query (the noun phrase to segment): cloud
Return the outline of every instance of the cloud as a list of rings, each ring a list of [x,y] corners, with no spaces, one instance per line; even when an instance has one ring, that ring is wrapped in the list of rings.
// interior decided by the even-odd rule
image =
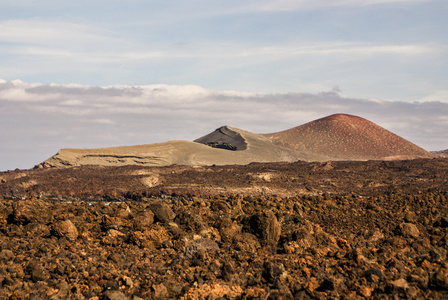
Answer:
[[[114,124],[116,123],[110,119],[106,118],[102,118],[98,119],[93,119],[92,122],[100,124],[105,124],[109,125]]]
[[[30,57],[45,58],[54,63],[59,61],[65,65],[82,64],[96,64],[102,65],[124,63],[142,62],[147,63],[170,59],[249,59],[257,63],[260,57],[264,57],[263,61],[294,56],[307,55],[372,55],[395,54],[417,55],[446,52],[446,46],[435,44],[398,44],[355,42],[342,42],[338,41],[328,42],[283,43],[279,46],[267,45],[259,45],[255,46],[248,43],[222,40],[218,42],[214,40],[194,41],[183,44],[149,43],[137,40],[131,40],[118,31],[108,30],[91,25],[83,25],[68,22],[25,20],[18,19],[0,22],[0,39],[5,45],[0,53],[20,55]],[[281,3],[291,6],[317,2],[301,1],[297,2],[283,1],[268,2],[274,7],[282,7]],[[343,1],[337,3],[346,3],[352,1]]]
[[[433,92],[429,95],[424,97],[417,102],[441,102],[448,103],[448,90],[438,90],[440,91],[435,91]]]
[[[233,0],[220,3],[213,1],[195,1],[194,5],[180,1],[166,1],[155,6],[144,1],[113,1],[105,12],[101,5],[87,2],[62,3],[54,1],[14,1],[7,4],[9,8],[0,20],[0,53],[1,61],[0,78],[62,83],[73,82],[100,85],[119,83],[144,84],[149,82],[178,84],[195,83],[205,87],[222,90],[229,89],[260,92],[296,91],[298,86],[301,91],[317,92],[339,84],[353,95],[383,97],[390,99],[415,99],[444,85],[447,48],[443,36],[443,9],[436,10],[436,5],[421,7],[405,6],[414,17],[400,18],[403,8],[384,6],[366,9],[359,6],[387,3],[410,3],[419,1],[381,0],[356,1],[352,0],[237,1]],[[282,14],[279,10],[293,11],[309,8],[316,9],[311,13]],[[426,85],[417,90],[415,81],[423,81]],[[331,6],[344,6],[334,14]],[[272,10],[272,13],[258,13],[261,9]],[[409,82],[413,87],[400,87]],[[28,13],[36,6],[36,13]]]
[[[416,55],[436,53],[440,53],[446,51],[445,47],[436,45],[419,45],[415,44],[401,45],[383,45],[363,43],[345,43],[338,42],[334,43],[316,43],[313,45],[299,46],[301,45],[294,46],[294,45],[283,47],[259,47],[241,51],[238,56],[248,56],[248,57],[256,55],[273,56],[282,56],[287,57],[301,55],[339,55],[343,54],[352,56],[355,55],[363,57],[367,56],[388,54],[393,55]]]
[[[8,43],[12,43],[53,46],[65,48],[84,45],[84,47],[91,47],[92,44],[97,45],[104,43],[116,43],[120,41],[112,36],[113,32],[89,26],[66,22],[45,21],[27,20],[18,19],[14,20],[7,20],[0,22],[0,40]],[[80,42],[86,43],[81,44]]]
[[[342,96],[337,88],[331,91],[312,94],[304,93],[262,94],[227,91],[222,92],[205,89],[199,86],[191,85],[92,86],[49,84],[32,84],[19,81],[7,81],[0,80],[0,125],[3,129],[0,133],[1,144],[0,149],[0,170],[17,167],[28,168],[44,160],[62,148],[89,148],[152,143],[170,140],[193,140],[212,131],[222,125],[228,125],[257,133],[269,133],[291,128],[334,113],[348,113],[363,117],[429,150],[448,149],[447,117],[448,113],[448,103],[427,98],[419,102],[391,102],[375,99],[355,99]],[[446,90],[439,95],[448,95]]]
[[[257,4],[252,7],[262,11],[285,11],[302,10],[317,9],[329,7],[346,6],[352,6],[356,7],[382,4],[405,3],[409,3],[430,2],[434,0],[366,0],[362,1],[354,0],[322,0],[318,1],[308,0],[267,0]]]

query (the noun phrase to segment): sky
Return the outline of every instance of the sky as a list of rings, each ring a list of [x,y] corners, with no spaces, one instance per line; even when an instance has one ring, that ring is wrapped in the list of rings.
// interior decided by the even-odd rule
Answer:
[[[448,150],[448,2],[444,0],[231,0],[224,1],[208,0],[110,0],[106,1],[22,0],[0,1],[0,171],[18,168],[30,168],[56,153],[60,148],[90,148],[153,143],[171,140],[193,140],[224,124],[257,133],[267,133],[291,128],[334,113],[347,113],[364,117],[428,150]]]

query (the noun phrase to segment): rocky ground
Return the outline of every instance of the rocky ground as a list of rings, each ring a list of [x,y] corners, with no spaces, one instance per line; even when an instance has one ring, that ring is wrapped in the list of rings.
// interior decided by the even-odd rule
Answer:
[[[382,162],[355,162],[252,164],[246,166],[172,167],[157,168],[131,167],[85,167],[15,171],[0,173],[0,299],[298,299],[381,298],[442,299],[448,297],[448,159],[429,159],[425,160]]]
[[[448,148],[447,150],[435,151],[431,152],[434,154],[439,157],[448,158]]]

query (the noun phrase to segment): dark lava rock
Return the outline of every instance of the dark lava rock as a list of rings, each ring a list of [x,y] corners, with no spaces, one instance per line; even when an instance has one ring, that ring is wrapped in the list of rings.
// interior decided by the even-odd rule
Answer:
[[[105,292],[104,291],[102,299],[105,300],[126,300],[130,299],[122,292],[117,290],[109,290]]]
[[[261,246],[259,240],[252,234],[245,232],[241,234],[236,236],[235,240],[234,241],[234,246],[237,250],[251,252],[253,253],[257,251]]]
[[[206,253],[213,253],[217,251],[218,251],[219,247],[216,243],[209,239],[203,238],[202,238],[194,240],[188,241],[185,243],[184,253],[187,258],[192,258],[195,254],[199,252]]]
[[[0,251],[0,260],[4,262],[7,262],[11,260],[15,257],[14,253],[10,250],[6,249]]]
[[[279,279],[283,279],[287,277],[287,273],[283,264],[277,264],[270,262],[266,262],[264,265],[264,270],[263,275],[267,281],[272,283],[276,280]]]
[[[186,229],[195,232],[200,232],[205,226],[204,222],[201,216],[193,212],[189,211],[182,211],[177,215],[176,220],[179,224],[184,225]]]
[[[154,295],[155,299],[163,299],[168,297],[169,296],[168,291],[164,284],[160,283],[162,284],[154,285],[152,287],[154,291]]]
[[[29,223],[47,223],[51,222],[53,218],[53,214],[51,211],[47,210],[36,211],[36,205],[32,205],[27,201],[17,201],[13,207],[13,211],[8,217],[8,223],[19,225],[26,225]],[[42,205],[46,205],[43,202]]]
[[[439,289],[448,290],[448,268],[440,268],[433,276],[433,281],[432,281],[434,286]]]
[[[26,268],[26,272],[30,275],[32,281],[35,282],[46,280],[49,276],[49,275],[46,269],[42,266],[42,262],[40,262],[36,260],[31,260],[28,264]]]
[[[281,232],[281,228],[276,216],[273,212],[268,210],[269,211],[260,212],[255,214],[250,217],[245,221],[247,229],[261,240],[262,244],[270,246],[275,246],[280,238]]]
[[[237,147],[232,145],[228,143],[222,142],[209,142],[205,144],[211,147],[223,149],[234,151],[238,150],[238,148]]]
[[[149,210],[138,213],[133,219],[133,220],[135,228],[140,230],[144,228],[148,227],[153,223],[154,219],[154,213],[151,211]]]
[[[439,221],[438,219],[437,221],[433,223],[435,224],[432,226],[436,227],[447,228],[448,226],[448,221],[447,217],[441,217]]]
[[[388,290],[391,292],[406,292],[409,288],[410,287],[408,283],[405,279],[401,278],[388,282]]]
[[[75,240],[78,236],[78,231],[75,225],[69,220],[62,220],[64,221],[60,221],[56,222],[53,226],[53,229],[55,233],[56,236],[61,237],[65,237],[71,240]]]
[[[85,166],[72,168],[27,170],[0,173],[0,236],[0,299],[186,299],[391,299],[448,299],[447,229],[448,203],[448,159],[415,161],[306,163],[302,162],[274,164],[257,163],[244,166],[208,166],[198,167],[176,166],[158,168],[134,166],[114,167]],[[160,187],[142,186],[142,175],[154,172],[160,175]],[[30,181],[39,183],[26,189],[22,188]]]
[[[420,233],[416,225],[411,223],[403,223],[399,225],[396,230],[399,234],[405,237],[411,237],[415,238],[419,237]]]
[[[153,204],[149,207],[154,214],[155,218],[156,221],[163,222],[171,222],[176,216],[176,215],[173,211],[168,204],[162,202],[158,202]]]
[[[227,220],[229,221],[224,222],[220,227],[219,233],[223,242],[227,242],[232,243],[235,238],[241,234],[242,227],[235,222],[230,221],[232,220]]]
[[[105,215],[102,217],[101,226],[104,232],[111,229],[118,230],[122,228],[124,226],[129,226],[129,225],[128,221],[122,218],[118,217],[112,217],[108,215]]]

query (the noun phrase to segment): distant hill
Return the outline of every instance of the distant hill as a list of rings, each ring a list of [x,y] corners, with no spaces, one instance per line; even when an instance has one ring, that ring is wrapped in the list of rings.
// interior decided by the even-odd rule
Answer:
[[[435,151],[430,152],[432,153],[438,157],[447,157],[448,159],[448,148],[447,150]]]
[[[397,159],[405,159],[417,157],[431,157],[430,153],[414,144],[367,120],[360,117],[344,114],[335,114],[291,129],[276,133],[265,135],[266,136],[279,144],[295,150],[315,154],[313,155],[326,156],[330,160],[355,160],[384,159],[388,160]]]
[[[227,126],[223,126],[193,142],[185,141],[172,141],[156,144],[95,149],[62,149],[57,154],[40,164],[39,167],[54,167],[88,165],[102,165],[106,166],[133,165],[162,166],[175,164],[184,165],[218,165],[247,164],[253,162],[286,162],[299,161],[382,160],[394,160],[436,157],[435,155],[369,121],[359,117],[345,114],[336,114],[287,130],[269,134],[256,134]]]

